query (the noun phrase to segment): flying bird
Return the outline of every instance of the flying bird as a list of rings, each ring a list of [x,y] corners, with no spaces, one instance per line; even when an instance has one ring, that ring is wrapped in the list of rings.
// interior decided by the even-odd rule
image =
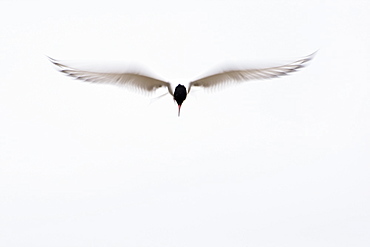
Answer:
[[[153,92],[162,87],[167,87],[169,93],[172,95],[178,106],[178,116],[180,116],[180,110],[183,103],[193,87],[213,88],[215,87],[232,83],[238,83],[251,80],[268,79],[283,76],[296,71],[304,67],[314,56],[316,52],[310,55],[291,63],[283,65],[258,69],[254,68],[234,69],[230,69],[215,73],[190,82],[187,89],[184,85],[178,84],[174,90],[170,83],[136,71],[129,71],[114,73],[97,72],[77,69],[63,64],[59,61],[49,57],[50,61],[59,68],[59,71],[69,76],[79,80],[96,83],[103,83],[114,84],[130,88],[140,89],[147,92]]]

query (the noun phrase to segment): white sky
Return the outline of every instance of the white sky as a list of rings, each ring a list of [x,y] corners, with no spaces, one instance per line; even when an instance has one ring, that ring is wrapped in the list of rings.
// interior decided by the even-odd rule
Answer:
[[[0,1],[0,246],[54,246],[196,247],[213,246],[258,247],[275,246],[370,246],[370,83],[369,68],[370,60],[370,1],[325,1],[321,0],[287,1],[170,1],[58,1]],[[212,93],[192,92],[183,104],[181,117],[177,118],[177,107],[169,95],[158,100],[109,85],[95,85],[73,80],[57,72],[44,55],[72,62],[84,62],[96,66],[110,64],[140,64],[162,78],[175,83],[191,80],[224,62],[254,64],[290,62],[318,50],[319,52],[308,67],[291,76],[273,80],[249,82]]]

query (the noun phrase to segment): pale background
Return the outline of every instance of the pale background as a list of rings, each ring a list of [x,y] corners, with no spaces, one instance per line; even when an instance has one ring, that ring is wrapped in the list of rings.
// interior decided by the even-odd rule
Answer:
[[[189,0],[185,1],[13,1],[0,1],[0,246],[14,247],[25,246],[66,246],[185,247],[324,246],[370,246],[370,71],[370,1],[326,1],[320,0],[290,1],[214,1]],[[96,85],[73,80],[58,73],[47,59],[46,55],[72,63],[89,63],[93,66],[140,64],[161,78],[175,83],[189,81],[224,63],[262,64],[290,62],[319,50],[309,66],[291,76],[273,80],[248,82],[212,93],[192,92],[184,103],[181,118],[177,117],[177,107],[169,95],[158,100],[109,85]]]

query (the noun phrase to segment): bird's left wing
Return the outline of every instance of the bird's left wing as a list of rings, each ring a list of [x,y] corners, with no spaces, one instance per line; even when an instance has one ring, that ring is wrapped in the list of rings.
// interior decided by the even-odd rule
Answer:
[[[224,84],[240,82],[247,81],[247,80],[266,79],[273,78],[283,76],[296,71],[304,66],[308,62],[312,59],[315,53],[289,64],[278,66],[266,68],[258,69],[243,69],[229,70],[225,71],[201,78],[190,83],[188,92],[190,92],[191,87],[196,86],[207,88],[217,87]]]
[[[170,83],[148,76],[138,72],[132,72],[112,73],[96,72],[76,69],[63,64],[58,61],[49,57],[50,61],[59,68],[59,71],[67,75],[79,80],[96,83],[102,83],[115,84],[120,86],[124,86],[128,88],[141,90],[145,92],[152,92],[161,87],[167,87],[170,94],[173,95],[173,91],[171,87]]]

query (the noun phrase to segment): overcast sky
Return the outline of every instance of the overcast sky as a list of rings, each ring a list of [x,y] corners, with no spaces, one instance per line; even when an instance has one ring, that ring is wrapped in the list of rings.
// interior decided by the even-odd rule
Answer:
[[[83,247],[98,246],[153,247],[253,247],[370,246],[370,68],[370,1],[277,0],[249,1],[204,1],[200,0],[174,1],[15,1],[0,1],[0,246],[15,247]],[[177,106],[169,95],[156,100],[156,95],[142,95],[111,85],[98,85],[74,80],[59,73],[48,60],[46,55],[72,64],[107,69],[138,65],[160,78],[175,84],[188,82],[224,64],[259,66],[284,64],[308,55],[316,50],[320,51],[307,67],[289,76],[271,80],[246,82],[209,93],[198,89],[191,93],[183,104],[181,116],[177,117]]]

